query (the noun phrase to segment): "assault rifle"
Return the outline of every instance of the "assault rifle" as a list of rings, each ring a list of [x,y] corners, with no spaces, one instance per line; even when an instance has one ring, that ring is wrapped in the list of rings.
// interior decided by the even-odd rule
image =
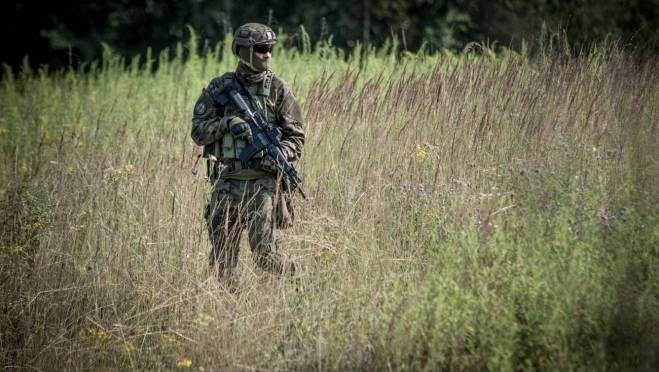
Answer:
[[[267,121],[260,112],[254,113],[249,107],[241,95],[234,87],[230,87],[214,98],[216,102],[223,106],[230,102],[249,126],[252,134],[250,143],[243,149],[239,155],[240,161],[247,162],[255,155],[265,149],[265,157],[269,158],[275,166],[286,174],[290,182],[293,189],[297,189],[305,200],[306,196],[301,186],[301,180],[298,175],[296,170],[290,163],[287,158],[280,149],[281,131],[277,128],[269,125]]]

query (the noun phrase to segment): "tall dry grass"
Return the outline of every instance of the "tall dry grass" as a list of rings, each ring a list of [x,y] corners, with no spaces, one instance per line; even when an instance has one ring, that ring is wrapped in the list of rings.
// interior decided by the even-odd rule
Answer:
[[[551,51],[532,57],[505,50],[497,54],[483,46],[480,51],[396,56],[395,45],[345,56],[325,45],[314,53],[277,49],[275,71],[291,84],[303,105],[307,123],[307,142],[300,168],[310,200],[299,203],[297,225],[279,235],[282,249],[304,267],[300,293],[292,282],[257,270],[244,243],[239,264],[240,288],[234,295],[207,273],[208,243],[201,212],[211,189],[199,164],[197,176],[191,173],[195,148],[189,137],[191,109],[199,92],[212,77],[235,67],[226,47],[185,58],[182,45],[171,59],[161,54],[156,72],[151,72],[152,56],[125,64],[108,49],[103,61],[79,71],[6,71],[0,87],[0,177],[1,261],[0,364],[7,370],[21,369],[372,370],[656,369],[659,323],[657,138],[659,75],[655,60],[639,61],[619,47],[601,48],[574,58]]]

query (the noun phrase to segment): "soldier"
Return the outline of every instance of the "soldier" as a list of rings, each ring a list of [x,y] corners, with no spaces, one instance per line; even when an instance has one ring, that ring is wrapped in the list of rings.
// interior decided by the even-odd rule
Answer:
[[[219,279],[226,280],[235,290],[235,276],[233,272],[237,264],[241,234],[246,228],[252,253],[258,266],[271,272],[294,274],[296,267],[279,252],[275,239],[275,226],[285,227],[291,223],[290,195],[287,184],[273,163],[262,153],[255,155],[249,162],[241,162],[238,158],[243,148],[248,145],[251,137],[241,134],[234,126],[244,127],[245,123],[231,103],[222,106],[213,98],[230,86],[239,87],[252,111],[261,113],[269,125],[278,127],[282,133],[280,149],[292,165],[301,157],[305,139],[304,124],[301,110],[289,86],[272,72],[269,67],[277,37],[271,28],[259,23],[248,23],[238,28],[233,39],[232,50],[239,60],[236,71],[227,73],[213,79],[198,99],[193,112],[191,137],[196,144],[204,147],[209,177],[214,186],[210,201],[205,210],[205,217],[212,246],[209,260]]]

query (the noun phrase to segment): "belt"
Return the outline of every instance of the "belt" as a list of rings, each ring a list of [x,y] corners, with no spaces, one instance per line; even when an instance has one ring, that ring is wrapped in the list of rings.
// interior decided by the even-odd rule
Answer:
[[[238,160],[226,160],[222,162],[223,166],[231,172],[244,169],[249,169],[260,168],[261,158],[251,159],[249,161],[245,162]]]

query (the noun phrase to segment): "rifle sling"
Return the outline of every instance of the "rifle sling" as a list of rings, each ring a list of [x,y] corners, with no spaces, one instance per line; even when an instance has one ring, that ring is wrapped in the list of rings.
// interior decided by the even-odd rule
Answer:
[[[255,110],[262,118],[266,118],[265,123],[269,125],[268,120],[267,122],[267,117],[263,111],[261,106],[256,98],[254,98],[250,91],[245,87],[238,76],[233,80],[237,83],[238,86],[236,87],[239,93],[243,92],[244,91],[247,95],[248,99]]]

